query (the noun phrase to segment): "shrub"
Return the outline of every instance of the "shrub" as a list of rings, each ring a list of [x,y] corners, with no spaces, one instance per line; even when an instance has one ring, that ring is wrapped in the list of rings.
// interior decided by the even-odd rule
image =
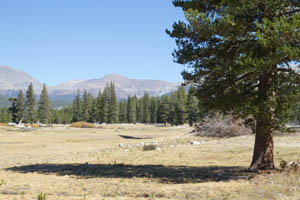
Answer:
[[[31,124],[31,127],[34,128],[39,128],[41,126],[38,124]]]
[[[46,200],[46,194],[44,193],[40,193],[37,198],[37,200]]]
[[[157,146],[156,144],[147,144],[143,146],[143,151],[147,151],[156,150]]]
[[[96,128],[94,124],[85,122],[75,122],[77,123],[73,123],[69,126],[71,127],[76,128]]]
[[[248,135],[252,133],[251,129],[244,126],[243,122],[240,120],[233,120],[230,116],[226,119],[208,119],[203,122],[199,124],[195,125],[195,129],[191,132],[196,136],[217,137],[225,138],[241,136],[242,135]]]

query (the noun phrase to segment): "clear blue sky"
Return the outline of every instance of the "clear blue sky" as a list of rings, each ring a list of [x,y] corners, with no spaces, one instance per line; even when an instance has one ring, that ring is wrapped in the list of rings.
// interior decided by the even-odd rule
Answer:
[[[183,20],[183,13],[180,9],[173,6],[171,0],[154,0],[150,1],[142,0],[117,0],[113,1],[91,0],[25,0],[18,1],[12,0],[0,1],[0,65],[8,65],[26,72],[35,78],[50,85],[55,85],[68,80],[82,80],[101,77],[110,73],[117,73],[132,78],[167,80],[173,82],[183,81],[180,73],[184,68],[183,66],[173,63],[172,53],[175,47],[175,41],[165,33],[165,28],[171,28],[174,21]]]

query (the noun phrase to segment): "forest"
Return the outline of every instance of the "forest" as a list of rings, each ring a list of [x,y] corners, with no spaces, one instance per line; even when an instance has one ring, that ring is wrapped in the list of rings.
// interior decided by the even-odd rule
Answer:
[[[158,97],[154,97],[146,93],[141,97],[129,96],[127,99],[117,100],[116,90],[113,82],[107,84],[102,92],[101,89],[96,97],[86,91],[78,91],[76,98],[73,101],[72,105],[67,106],[60,108],[53,109],[47,93],[46,85],[44,85],[39,101],[36,102],[32,83],[28,88],[25,97],[21,89],[17,97],[9,99],[11,105],[8,107],[2,107],[0,113],[0,122],[4,123],[11,122],[20,123],[18,122],[33,123],[38,122],[48,124],[69,124],[75,122],[84,122],[113,124],[120,123],[161,123],[175,125],[182,125],[187,123],[191,126],[202,119],[204,111],[201,108],[200,102],[195,96],[193,87],[189,87],[187,92],[185,86],[180,86],[177,90],[165,95]]]

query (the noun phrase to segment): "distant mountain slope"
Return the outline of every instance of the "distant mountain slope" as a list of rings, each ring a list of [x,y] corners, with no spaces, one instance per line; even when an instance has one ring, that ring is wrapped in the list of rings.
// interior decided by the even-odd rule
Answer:
[[[158,96],[169,93],[173,90],[176,90],[180,83],[170,83],[166,81],[156,80],[150,80],[132,79],[116,74],[109,74],[99,79],[81,80],[77,81],[77,80],[68,81],[56,86],[48,87],[48,91],[50,98],[53,102],[60,102],[60,104],[70,103],[74,98],[78,89],[82,92],[85,90],[95,96],[98,94],[99,89],[103,90],[106,85],[111,82],[114,82],[116,90],[117,95],[119,99],[127,98],[129,94],[130,96],[136,95],[140,97],[146,92],[153,96]],[[34,91],[37,96],[40,94],[42,87],[42,83],[32,77],[26,73],[7,66],[0,66],[0,96],[8,98],[6,97],[16,96],[19,90],[21,89],[25,92],[27,89],[31,81],[34,87]]]
[[[175,84],[164,81],[156,80],[147,80],[133,79],[127,78],[117,74],[111,74],[99,79],[93,79],[85,81],[69,81],[52,88],[51,95],[58,96],[77,94],[76,93],[78,89],[82,91],[86,90],[94,95],[98,94],[99,89],[103,90],[106,85],[111,82],[114,82],[116,89],[117,96],[120,98],[126,98],[130,95],[136,95],[139,97],[143,95],[146,92],[153,96],[157,96],[165,94],[177,88],[179,84]]]
[[[0,66],[0,95],[9,96],[15,96],[15,95],[20,89],[25,90],[27,89],[30,82],[32,82],[34,86],[35,92],[39,93],[41,91],[42,87],[42,83],[36,80],[26,73],[7,66]]]

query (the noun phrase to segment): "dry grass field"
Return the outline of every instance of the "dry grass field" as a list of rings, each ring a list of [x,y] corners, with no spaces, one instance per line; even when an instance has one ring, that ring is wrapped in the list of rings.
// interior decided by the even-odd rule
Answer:
[[[254,139],[254,135],[225,139],[195,137],[188,134],[192,129],[187,127],[159,127],[148,125],[107,125],[96,128],[88,129],[72,128],[65,126],[24,130],[0,126],[0,199],[7,200],[29,200],[36,199],[40,193],[46,193],[46,200],[93,200],[112,199],[116,200],[129,199],[225,199],[300,199],[300,172],[282,173],[278,172],[255,174],[246,171],[251,161]],[[297,161],[300,157],[300,134],[295,134],[276,136],[275,141],[275,155],[277,168],[282,159],[289,161]],[[157,150],[144,151],[141,143],[152,143],[157,143]],[[191,141],[200,141],[201,145],[191,145]]]

